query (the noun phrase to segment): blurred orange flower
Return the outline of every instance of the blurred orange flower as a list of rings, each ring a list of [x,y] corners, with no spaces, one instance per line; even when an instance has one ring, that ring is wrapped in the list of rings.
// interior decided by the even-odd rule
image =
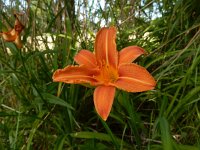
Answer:
[[[63,69],[58,69],[53,75],[53,82],[61,82],[75,84],[89,83],[91,85],[96,87],[94,91],[94,104],[97,112],[101,117],[105,122],[111,110],[115,94],[116,87],[117,88],[130,92],[140,92],[154,89],[156,82],[154,79],[146,69],[132,62],[134,60],[141,55],[145,53],[143,49],[137,46],[130,46],[123,49],[119,52],[117,51],[115,42],[116,36],[116,31],[115,27],[108,28],[104,27],[97,33],[94,48],[95,46],[94,54],[88,50],[82,50],[73,58],[80,66],[68,66]]]
[[[19,20],[16,14],[14,14],[14,15],[16,19],[15,18],[14,28],[7,32],[1,32],[0,34],[3,38],[5,41],[10,42],[14,42],[19,49],[20,47],[21,49],[22,45],[20,34],[24,28],[24,26]]]

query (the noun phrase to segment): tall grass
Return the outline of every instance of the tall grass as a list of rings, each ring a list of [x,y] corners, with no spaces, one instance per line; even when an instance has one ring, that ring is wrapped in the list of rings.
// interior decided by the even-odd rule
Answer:
[[[199,105],[200,99],[200,69],[199,65],[200,59],[200,13],[198,7],[198,0],[190,2],[185,0],[165,1],[147,1],[143,3],[139,1],[107,1],[104,7],[100,2],[94,1],[45,1],[17,1],[9,5],[5,1],[1,1],[0,18],[0,28],[4,30],[15,21],[11,11],[23,9],[26,14],[24,20],[26,27],[23,33],[24,48],[18,50],[13,43],[4,42],[1,38],[0,57],[0,149],[86,149],[121,149],[176,150],[200,150],[200,109]],[[145,66],[157,80],[157,87],[151,91],[140,93],[129,93],[118,90],[110,116],[106,122],[100,119],[94,109],[93,100],[93,88],[86,87],[81,85],[72,85],[52,82],[52,75],[55,70],[74,63],[73,56],[81,49],[88,49],[92,51],[95,35],[99,28],[104,26],[115,25],[118,30],[117,38],[118,50],[130,45],[142,46],[148,53],[135,61],[141,65]],[[53,38],[54,48],[49,47],[47,39],[43,35],[47,33]],[[38,35],[44,44],[43,50],[39,48]],[[155,6],[161,17],[154,18],[154,13]],[[32,38],[32,42],[27,41],[28,37]]]

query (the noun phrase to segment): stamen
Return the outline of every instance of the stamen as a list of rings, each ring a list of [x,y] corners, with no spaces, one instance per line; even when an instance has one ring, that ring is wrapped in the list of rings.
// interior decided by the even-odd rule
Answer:
[[[105,84],[114,83],[118,78],[118,73],[116,69],[111,66],[110,66],[104,62],[103,61],[100,67],[100,73],[97,77],[96,75],[97,80],[99,80],[99,81],[104,83]]]

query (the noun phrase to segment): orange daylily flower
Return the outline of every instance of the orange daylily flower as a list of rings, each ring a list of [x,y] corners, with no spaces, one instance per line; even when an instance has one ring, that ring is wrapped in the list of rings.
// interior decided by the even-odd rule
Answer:
[[[154,89],[156,82],[154,79],[146,69],[132,62],[134,60],[141,55],[145,53],[143,49],[137,46],[130,46],[123,49],[119,52],[117,51],[115,42],[116,36],[116,31],[115,27],[108,28],[104,27],[98,32],[95,41],[95,49],[93,53],[88,50],[82,50],[73,58],[80,66],[68,66],[63,69],[58,69],[53,75],[53,81],[58,82],[70,83],[75,84],[89,83],[91,85],[96,87],[94,91],[94,104],[97,112],[101,117],[105,122],[111,110],[115,94],[116,87],[117,88],[130,92],[140,92]]]
[[[10,42],[14,42],[18,48],[21,48],[22,47],[22,43],[20,38],[20,34],[24,28],[24,26],[19,20],[16,14],[14,14],[15,18],[16,18],[14,26],[14,28],[7,32],[1,32],[0,34],[3,38],[5,41]]]

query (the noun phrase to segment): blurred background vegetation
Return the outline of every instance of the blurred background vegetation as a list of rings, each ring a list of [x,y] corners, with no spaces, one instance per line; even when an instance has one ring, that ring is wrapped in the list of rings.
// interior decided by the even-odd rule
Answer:
[[[200,150],[200,9],[199,0],[125,0],[18,0],[0,0],[0,31],[6,31],[13,26],[15,19],[13,15],[16,11],[23,14],[20,18],[25,26],[22,36],[23,48],[19,49],[13,44],[0,39],[0,149],[4,150],[8,149],[32,149],[43,150],[52,149],[59,150],[63,149],[98,150],[110,149],[155,150]],[[157,87],[151,91],[140,93],[129,93],[117,90],[113,107],[107,122],[102,121],[95,112],[93,102],[93,89],[78,85],[72,85],[52,82],[52,75],[55,70],[74,63],[73,58],[80,49],[88,49],[92,51],[96,33],[102,26],[116,26],[118,31],[117,36],[117,46],[118,50],[131,45],[137,45],[144,48],[148,53],[135,61],[149,70],[157,81]]]

